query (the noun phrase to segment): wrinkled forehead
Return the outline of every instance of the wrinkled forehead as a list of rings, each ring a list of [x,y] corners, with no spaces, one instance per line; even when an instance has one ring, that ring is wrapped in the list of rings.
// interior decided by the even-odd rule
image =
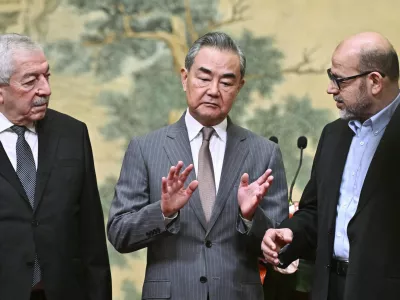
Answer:
[[[48,71],[49,66],[47,60],[43,51],[39,50],[19,50],[14,53],[12,57],[14,70],[14,74],[19,74],[27,72],[33,72],[43,73]]]
[[[240,74],[240,58],[238,54],[232,51],[228,50],[221,50],[216,48],[206,47],[202,47],[199,51],[194,60],[193,66],[195,71],[201,69],[199,68],[204,68],[216,74],[229,72],[231,73]]]

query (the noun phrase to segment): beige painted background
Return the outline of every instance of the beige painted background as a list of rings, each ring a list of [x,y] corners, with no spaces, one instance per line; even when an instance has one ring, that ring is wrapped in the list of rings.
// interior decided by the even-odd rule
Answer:
[[[249,20],[223,28],[229,32],[241,32],[245,27],[257,35],[269,35],[275,38],[276,44],[285,55],[284,66],[289,67],[302,60],[303,49],[314,49],[311,65],[317,68],[322,67],[327,68],[330,64],[330,55],[339,41],[349,35],[362,31],[372,30],[380,32],[389,38],[396,49],[400,49],[399,20],[400,0],[383,0],[379,1],[367,0],[307,0],[250,0]],[[94,152],[97,174],[100,183],[109,175],[119,173],[123,152],[122,141],[107,142],[98,130],[107,123],[107,112],[104,107],[94,104],[100,91],[99,82],[89,75],[66,75],[56,73],[51,76],[51,84],[53,92],[51,103],[52,108],[71,115],[87,123],[89,129]],[[273,98],[280,99],[289,93],[308,94],[311,98],[314,107],[331,109],[336,115],[336,110],[332,98],[325,92],[328,81],[326,74],[296,76],[290,74],[285,76],[285,80],[275,88]],[[65,38],[78,40],[86,19],[77,14],[77,9],[61,4],[49,16],[48,41],[54,41]],[[131,269],[122,271],[118,268],[113,268],[113,281],[114,299],[123,299],[124,295],[121,291],[121,284],[124,278],[132,279],[140,290],[143,280],[145,264],[143,251],[138,259],[130,259]],[[131,81],[127,74],[101,86],[118,91],[127,89]],[[21,1],[28,12],[32,14],[49,4],[52,0]],[[0,11],[10,11],[19,5],[18,0],[12,1],[0,0]],[[7,32],[22,32],[24,21],[20,18],[17,23],[8,27]],[[221,0],[220,5],[221,14],[229,14],[230,0]],[[299,199],[300,191],[295,191],[294,200]],[[258,102],[251,104],[257,109]]]

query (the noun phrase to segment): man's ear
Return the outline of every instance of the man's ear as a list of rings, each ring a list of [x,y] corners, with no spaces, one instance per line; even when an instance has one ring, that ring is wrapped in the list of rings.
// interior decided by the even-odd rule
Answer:
[[[4,91],[3,88],[0,87],[0,105],[3,105],[4,103],[4,99],[3,95]]]
[[[376,72],[372,72],[369,76],[369,78],[371,85],[371,93],[374,95],[376,95],[382,91],[384,82],[383,84],[384,79],[380,73]]]
[[[243,78],[242,78],[239,84],[238,94],[240,90],[241,90],[245,83],[245,79]]]
[[[188,70],[187,72],[186,68],[182,68],[180,74],[181,72],[181,81],[183,88],[183,89],[186,93],[186,89],[188,74]]]

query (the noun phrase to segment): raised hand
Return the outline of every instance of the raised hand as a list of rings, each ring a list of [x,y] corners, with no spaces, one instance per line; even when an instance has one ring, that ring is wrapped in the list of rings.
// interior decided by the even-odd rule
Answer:
[[[193,164],[190,164],[181,174],[180,172],[183,166],[183,162],[179,161],[177,165],[171,167],[167,178],[162,176],[161,210],[164,216],[169,217],[173,215],[177,212],[187,203],[190,198],[192,194],[196,189],[198,185],[198,180],[193,180],[185,190],[184,186],[185,182],[188,176],[193,169]]]
[[[249,176],[246,172],[242,175],[240,185],[238,191],[238,203],[243,217],[246,219],[251,221],[254,215],[256,209],[258,205],[267,192],[273,180],[273,176],[270,176],[273,170],[269,169],[260,176],[257,180],[250,184],[249,183]]]

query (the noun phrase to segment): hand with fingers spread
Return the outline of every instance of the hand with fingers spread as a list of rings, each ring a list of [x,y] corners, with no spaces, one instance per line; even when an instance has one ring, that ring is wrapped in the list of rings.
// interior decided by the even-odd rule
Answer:
[[[162,176],[161,208],[162,212],[165,217],[169,217],[173,215],[181,209],[188,201],[192,194],[196,189],[198,185],[198,180],[193,180],[185,190],[184,186],[185,182],[190,173],[193,169],[193,164],[190,164],[181,174],[180,172],[183,166],[183,162],[179,161],[177,165],[171,167],[167,178]]]
[[[265,260],[275,266],[278,266],[279,262],[278,255],[280,250],[287,244],[291,243],[293,238],[293,233],[290,229],[286,228],[280,229],[268,229],[265,234],[261,244],[261,249],[263,253]]]
[[[254,215],[256,209],[258,205],[263,198],[266,194],[273,180],[273,176],[271,176],[272,171],[273,170],[269,169],[260,176],[257,180],[250,184],[249,183],[249,176],[246,172],[242,175],[240,185],[238,191],[238,202],[242,216],[247,220],[251,221]]]

